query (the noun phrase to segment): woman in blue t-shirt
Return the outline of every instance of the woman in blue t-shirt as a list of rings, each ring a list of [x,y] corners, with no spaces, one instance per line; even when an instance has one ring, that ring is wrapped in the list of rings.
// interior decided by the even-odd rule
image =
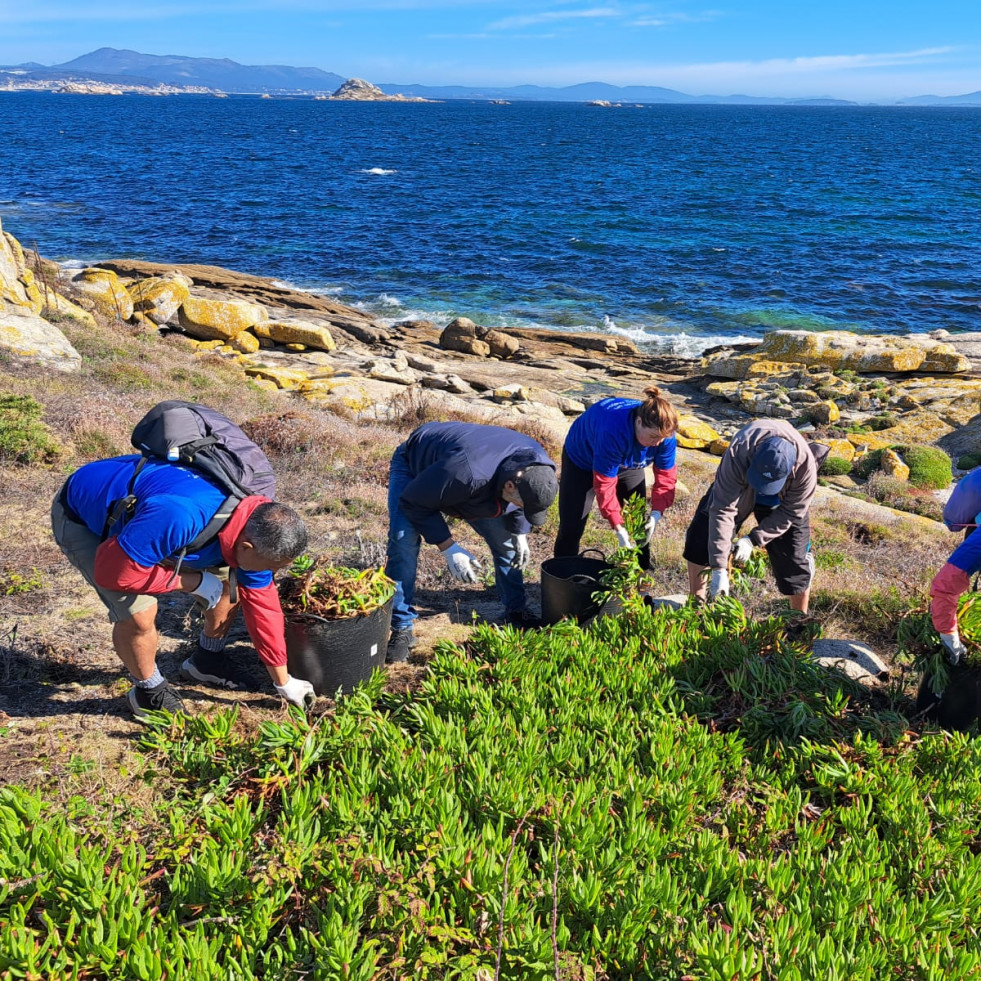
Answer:
[[[649,568],[649,542],[663,513],[674,501],[676,478],[676,447],[677,413],[655,387],[648,387],[643,400],[610,397],[596,402],[575,420],[567,436],[563,450],[559,490],[559,528],[554,550],[554,556],[576,556],[594,498],[598,504],[601,515],[609,522],[621,547],[635,547],[625,527],[621,507],[628,498],[646,495],[645,467],[653,466],[654,481],[650,498],[651,509],[647,519],[639,559],[642,568]]]

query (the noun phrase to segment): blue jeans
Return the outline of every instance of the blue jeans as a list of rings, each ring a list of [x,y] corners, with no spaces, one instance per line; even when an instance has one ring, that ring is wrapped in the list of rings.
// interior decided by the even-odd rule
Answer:
[[[391,462],[388,490],[388,505],[390,517],[387,550],[386,574],[396,583],[392,620],[392,630],[399,630],[411,627],[418,614],[412,605],[414,596],[418,556],[422,540],[402,511],[400,501],[403,492],[414,476],[409,469],[403,452],[400,447],[395,453]],[[515,551],[511,542],[513,533],[506,528],[502,516],[468,520],[471,527],[485,540],[493,556],[497,593],[507,615],[525,610],[525,593],[522,570],[511,567]]]

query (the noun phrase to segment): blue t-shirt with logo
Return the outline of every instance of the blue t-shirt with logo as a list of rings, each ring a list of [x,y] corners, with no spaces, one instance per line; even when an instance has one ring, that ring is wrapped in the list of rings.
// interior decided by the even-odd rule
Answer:
[[[109,528],[109,536],[117,534],[119,546],[138,566],[151,567],[167,559],[176,561],[179,554],[206,526],[226,498],[225,492],[195,470],[168,462],[147,460],[137,477],[133,492],[137,499],[134,515],[120,528]],[[107,516],[114,502],[126,496],[140,455],[130,455],[89,463],[70,477],[67,493],[67,504],[93,533],[101,536]],[[218,539],[214,538],[199,550],[184,557],[182,566],[198,570],[226,565]],[[262,589],[272,581],[272,572],[237,570],[237,583],[248,588]]]
[[[612,397],[602,399],[591,406],[572,423],[563,448],[574,464],[582,470],[589,470],[606,477],[616,477],[621,470],[642,468],[651,465],[660,470],[670,470],[675,466],[677,441],[673,435],[653,447],[644,447],[636,440],[634,425],[635,411],[643,403],[634,399]]]

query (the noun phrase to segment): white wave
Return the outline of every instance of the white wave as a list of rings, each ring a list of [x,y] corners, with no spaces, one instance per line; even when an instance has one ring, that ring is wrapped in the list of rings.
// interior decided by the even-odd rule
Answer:
[[[279,288],[288,290],[299,293],[304,293],[314,295],[339,296],[345,292],[344,286],[331,286],[303,287],[288,281],[277,279],[273,279],[272,284]]]
[[[625,329],[614,326],[609,332],[628,338],[643,349],[648,351],[652,349],[657,353],[697,359],[707,349],[721,345],[730,345],[759,342],[760,336],[735,335],[690,334],[683,331],[668,333],[653,333],[642,328]]]
[[[59,262],[58,264],[62,269],[69,270],[78,270],[86,268],[92,264],[79,259],[72,259]]]
[[[388,169],[377,167],[359,170],[362,173],[371,175],[384,176],[391,175],[397,173],[397,170],[393,169]]]

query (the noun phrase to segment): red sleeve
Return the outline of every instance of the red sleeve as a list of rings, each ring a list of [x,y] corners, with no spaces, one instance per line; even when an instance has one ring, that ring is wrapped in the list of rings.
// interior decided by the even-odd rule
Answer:
[[[102,588],[124,593],[147,594],[161,594],[179,589],[181,584],[179,577],[173,575],[173,570],[160,565],[142,566],[131,559],[120,545],[117,538],[113,537],[102,543],[96,550],[94,570],[95,583]]]
[[[622,511],[616,494],[617,484],[617,478],[606,476],[593,472],[593,487],[600,513],[614,528],[623,524]]]
[[[651,509],[663,513],[674,503],[677,472],[677,465],[663,471],[653,467],[654,481],[650,498]]]
[[[931,601],[931,616],[934,628],[940,633],[951,634],[957,627],[957,611],[959,598],[970,586],[970,574],[947,562],[934,579],[930,589]]]
[[[246,626],[255,648],[261,660],[268,665],[283,666],[288,662],[285,643],[285,622],[275,582],[270,582],[267,586],[259,588],[237,586]]]

